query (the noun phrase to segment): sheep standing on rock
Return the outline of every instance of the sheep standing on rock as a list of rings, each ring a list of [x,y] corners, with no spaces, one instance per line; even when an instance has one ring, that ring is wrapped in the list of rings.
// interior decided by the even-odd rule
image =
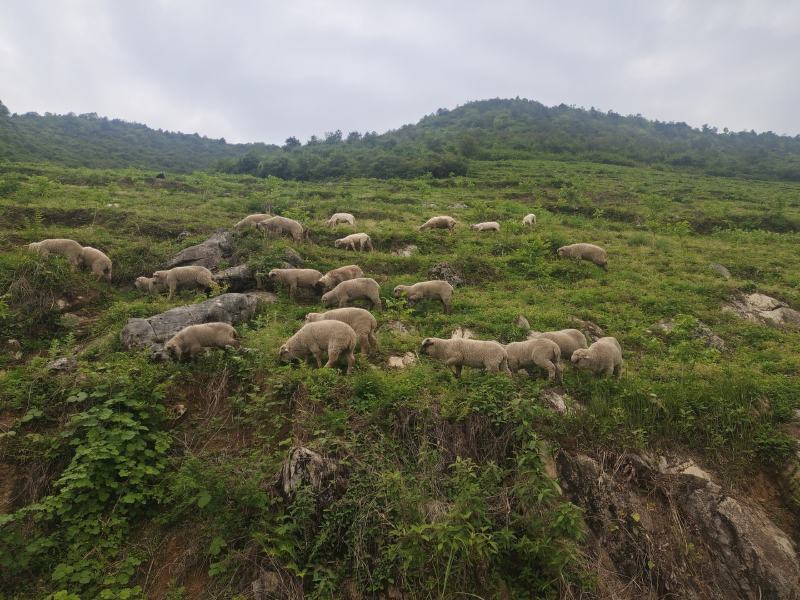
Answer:
[[[394,295],[396,298],[405,295],[409,306],[413,306],[417,301],[425,299],[432,299],[439,300],[442,304],[445,315],[452,313],[452,298],[454,290],[453,286],[446,281],[440,280],[422,281],[412,285],[399,285],[394,288]]]
[[[280,216],[273,216],[265,219],[257,223],[256,227],[264,233],[289,234],[295,242],[299,243],[308,238],[308,231],[298,221]]]
[[[181,266],[166,270],[157,271],[153,273],[153,285],[160,287],[162,289],[166,288],[169,290],[168,299],[172,299],[177,288],[195,287],[199,287],[207,290],[213,288],[216,284],[211,271],[201,266],[194,265],[190,266]]]
[[[340,223],[345,223],[355,227],[355,218],[352,214],[348,213],[335,213],[327,220],[326,224],[330,227],[333,227]]]
[[[316,322],[324,320],[333,320],[340,321],[349,325],[356,333],[361,352],[365,355],[374,350],[377,350],[377,339],[375,335],[378,326],[377,321],[371,313],[365,309],[354,307],[346,307],[331,310],[321,313],[313,312],[307,314],[305,318],[306,322]]]
[[[164,345],[164,351],[170,356],[179,361],[185,356],[194,359],[204,348],[215,347],[224,348],[228,347],[239,348],[240,344],[236,330],[230,324],[222,322],[212,322],[192,325],[183,328]]]
[[[620,345],[616,338],[610,336],[601,338],[595,342],[587,349],[579,349],[574,352],[571,358],[571,362],[579,369],[589,370],[596,374],[619,376],[623,365],[622,350]]]
[[[241,220],[235,224],[234,229],[239,230],[249,227],[256,228],[258,223],[265,220],[270,218],[272,215],[261,213],[258,213],[249,215]]]
[[[425,229],[445,229],[452,230],[456,224],[456,220],[449,216],[435,216],[428,220],[418,228],[419,232]]]
[[[33,252],[37,252],[43,255],[52,254],[63,256],[74,269],[78,267],[83,263],[81,258],[83,247],[77,242],[70,239],[57,238],[55,239],[46,239],[39,242],[35,242],[27,244],[26,248]]]
[[[334,245],[337,249],[343,247],[355,251],[355,250],[364,251],[365,247],[369,252],[374,250],[370,236],[365,233],[354,233],[343,238],[335,240]]]
[[[357,265],[347,265],[329,271],[322,276],[317,283],[317,287],[321,288],[325,292],[330,290],[343,281],[358,278],[363,278],[364,274],[361,268]]]
[[[289,288],[289,297],[292,299],[296,298],[297,291],[299,287],[314,290],[317,283],[323,275],[319,271],[312,269],[302,269],[290,268],[288,269],[272,269],[268,274],[269,281],[278,282]]]
[[[159,288],[155,282],[154,278],[150,278],[142,276],[137,277],[134,283],[135,287],[141,291],[153,294],[157,292]]]
[[[515,373],[524,368],[532,376],[531,368],[537,366],[546,370],[548,374],[548,380],[556,379],[561,380],[561,351],[559,347],[554,341],[544,338],[526,340],[522,342],[514,342],[504,346],[508,357],[508,365],[511,372]]]
[[[536,225],[537,224],[537,220],[535,214],[531,213],[529,214],[528,214],[523,218],[522,223],[525,226],[532,227]]]
[[[323,305],[327,307],[338,304],[339,308],[345,307],[348,303],[358,299],[367,299],[371,304],[371,308],[381,310],[382,306],[380,298],[380,286],[374,279],[368,278],[356,278],[339,283],[333,290],[323,294],[321,300]]]
[[[529,331],[527,336],[529,340],[542,338],[551,340],[557,344],[561,351],[561,356],[566,359],[570,359],[575,350],[587,348],[586,338],[582,332],[576,329],[564,329],[564,330],[544,332]]]
[[[471,225],[471,229],[481,232],[492,231],[500,232],[500,224],[497,222],[483,222]]]
[[[578,243],[558,248],[557,253],[559,257],[566,257],[580,259],[589,261],[602,268],[607,271],[607,254],[606,250],[596,245],[585,243]]]
[[[351,373],[355,360],[354,351],[357,341],[357,336],[354,330],[346,323],[336,320],[324,320],[306,324],[282,345],[279,351],[279,357],[281,361],[288,362],[294,359],[305,360],[313,356],[318,367],[322,366],[321,357],[323,353],[327,353],[328,360],[324,367],[332,367],[341,355],[345,355],[347,362],[347,374]]]
[[[426,338],[421,345],[420,352],[441,360],[452,370],[455,377],[460,378],[463,366],[485,369],[490,372],[503,372],[511,376],[506,352],[502,345],[497,342],[468,339],[459,337],[450,339],[436,338]]]
[[[106,254],[95,248],[87,246],[82,248],[81,255],[81,261],[84,266],[89,268],[93,274],[99,279],[104,277],[107,281],[111,281],[112,271],[112,262]]]

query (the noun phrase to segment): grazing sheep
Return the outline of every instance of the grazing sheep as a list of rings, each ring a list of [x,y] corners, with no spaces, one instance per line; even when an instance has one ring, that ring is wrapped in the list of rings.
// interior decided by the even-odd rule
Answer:
[[[565,330],[542,332],[530,331],[527,336],[529,340],[545,338],[553,341],[560,347],[562,358],[570,359],[575,350],[587,348],[586,338],[582,332],[576,329],[563,329]]]
[[[559,347],[553,340],[543,338],[518,342],[514,342],[504,346],[507,354],[509,370],[514,373],[524,368],[531,375],[531,368],[536,365],[546,370],[548,374],[548,380],[556,379],[561,380],[561,352]]]
[[[46,239],[39,242],[35,242],[27,244],[26,248],[34,252],[46,255],[51,253],[65,257],[69,263],[74,268],[80,267],[82,261],[81,256],[83,248],[78,242],[70,239],[57,238],[55,239]]]
[[[142,276],[137,277],[134,283],[135,287],[141,291],[147,292],[152,294],[158,292],[159,286],[155,282],[154,278],[150,278]]]
[[[273,216],[265,219],[257,223],[256,227],[264,233],[289,234],[295,242],[299,243],[308,237],[308,231],[298,221],[280,216]]]
[[[289,362],[294,359],[306,360],[311,355],[316,361],[317,367],[322,367],[321,356],[323,352],[327,353],[328,360],[324,367],[332,367],[341,355],[345,355],[347,362],[347,374],[351,373],[355,360],[354,351],[357,341],[357,336],[354,330],[347,324],[337,320],[324,320],[317,322],[307,323],[281,346],[279,354],[280,361]]]
[[[418,228],[419,232],[425,229],[447,229],[452,230],[456,224],[456,220],[449,216],[436,216],[431,218]]]
[[[212,322],[192,325],[183,328],[164,345],[164,351],[170,356],[179,361],[186,355],[193,360],[204,348],[215,347],[223,348],[230,347],[239,348],[240,344],[236,330],[230,324],[222,322]]]
[[[356,278],[339,283],[333,290],[323,294],[321,299],[323,306],[328,307],[337,304],[339,308],[345,307],[347,303],[359,299],[364,299],[369,300],[371,304],[371,308],[381,310],[382,306],[380,298],[380,288],[378,284],[374,279],[368,278]]]
[[[329,271],[318,280],[317,287],[321,288],[324,292],[330,290],[343,281],[358,278],[363,278],[364,274],[361,268],[357,265],[347,265]]]
[[[482,368],[490,372],[503,372],[510,375],[506,352],[502,345],[497,342],[460,338],[445,339],[439,338],[426,338],[421,345],[420,352],[441,360],[452,370],[455,377],[460,378],[463,365],[475,368]]]
[[[596,341],[587,349],[578,349],[572,354],[571,361],[578,369],[582,369],[589,370],[596,374],[619,376],[623,364],[622,351],[620,344],[614,337],[603,337]]]
[[[240,230],[246,227],[251,227],[255,228],[259,222],[269,219],[272,215],[261,213],[258,213],[249,215],[241,220],[235,224],[234,229]]]
[[[369,251],[373,251],[374,249],[369,235],[365,233],[354,233],[343,238],[335,240],[334,245],[337,249],[343,247],[355,251],[357,246],[359,251],[364,251],[365,247]]]
[[[589,261],[602,268],[607,270],[607,254],[606,250],[596,245],[585,243],[578,243],[558,248],[557,253],[559,257],[566,257],[580,259]]]
[[[333,320],[340,321],[347,324],[355,331],[362,354],[366,355],[370,352],[377,349],[377,339],[375,335],[378,325],[376,320],[370,312],[364,309],[355,307],[347,307],[343,308],[334,309],[321,313],[313,312],[307,314],[305,318],[306,322],[316,322],[324,320]]]
[[[289,288],[289,297],[293,299],[296,297],[298,287],[314,289],[322,275],[319,271],[312,269],[302,269],[291,268],[287,269],[272,269],[268,274],[269,281],[278,282]]]
[[[89,267],[91,271],[98,279],[103,278],[110,282],[112,273],[112,262],[106,254],[95,248],[87,246],[82,248],[81,255],[81,261],[84,266]]]
[[[531,213],[525,216],[522,221],[522,225],[532,227],[537,224],[537,220],[535,214]]]
[[[473,224],[471,227],[473,230],[482,232],[489,231],[500,231],[500,224],[497,222],[483,222],[481,223]]]
[[[425,299],[434,299],[438,300],[442,303],[445,314],[450,314],[452,310],[452,297],[454,289],[447,281],[441,280],[422,281],[412,285],[399,285],[394,288],[394,297],[400,297],[403,295],[407,296],[408,305],[413,306],[417,301]]]
[[[213,276],[210,270],[201,266],[193,265],[191,266],[181,266],[166,270],[157,271],[153,273],[153,283],[162,289],[169,288],[168,300],[172,298],[177,288],[194,287],[200,287],[206,289],[214,288],[215,282]]]
[[[328,220],[326,223],[329,227],[333,227],[340,223],[346,223],[354,227],[355,227],[355,218],[352,214],[348,213],[334,213]]]

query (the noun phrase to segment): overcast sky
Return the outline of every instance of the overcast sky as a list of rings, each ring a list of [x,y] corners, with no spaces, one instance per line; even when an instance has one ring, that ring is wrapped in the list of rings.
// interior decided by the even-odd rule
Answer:
[[[552,105],[563,103],[667,120],[796,135],[800,127],[800,0],[711,0],[607,1],[399,0],[261,1],[78,1],[0,0],[0,98],[12,112],[89,112],[141,122],[154,127],[243,141],[281,142],[291,134],[303,139],[337,129],[380,132],[413,122],[441,107],[451,107],[476,99],[521,96]]]

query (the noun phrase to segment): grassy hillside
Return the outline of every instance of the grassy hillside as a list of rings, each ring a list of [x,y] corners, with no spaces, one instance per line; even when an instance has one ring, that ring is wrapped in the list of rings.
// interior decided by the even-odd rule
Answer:
[[[308,597],[504,598],[607,597],[604,572],[589,561],[581,510],[568,501],[551,478],[552,453],[559,448],[594,455],[624,451],[687,454],[780,520],[786,506],[758,490],[786,463],[794,447],[782,426],[800,406],[800,332],[747,322],[720,310],[723,303],[743,292],[760,291],[800,307],[799,233],[800,184],[743,180],[582,162],[509,160],[471,163],[470,176],[310,183],[236,175],[193,174],[160,181],[141,171],[69,169],[38,165],[7,168],[0,175],[0,339],[17,338],[22,348],[0,356],[0,587],[7,598],[40,598],[61,589],[60,598],[245,598],[262,568],[282,574],[285,589],[303,590]],[[143,295],[131,286],[135,276],[150,273],[177,251],[265,207],[308,224],[313,242],[297,246],[249,232],[237,237],[232,263],[246,261],[264,271],[280,263],[289,245],[319,271],[355,262],[380,283],[387,307],[378,322],[400,321],[408,332],[381,329],[379,355],[358,361],[354,374],[278,363],[277,349],[319,305],[290,302],[284,292],[253,321],[239,327],[245,352],[215,351],[193,363],[153,363],[146,352],[125,352],[118,335],[126,321],[204,299],[188,291],[173,300]],[[424,336],[447,336],[460,325],[484,339],[519,340],[526,334],[513,323],[521,313],[535,330],[569,327],[572,317],[593,321],[622,343],[627,366],[620,379],[601,379],[567,368],[563,384],[571,410],[561,415],[545,407],[541,392],[555,389],[542,378],[506,377],[468,370],[456,381],[441,363],[425,358],[403,371],[389,370],[386,358],[417,349]],[[61,260],[29,256],[19,246],[45,237],[68,237],[105,250],[115,263],[111,286],[69,271]],[[288,501],[275,490],[274,481],[289,448],[300,444],[338,462],[336,477],[323,494],[303,488]],[[411,308],[390,298],[394,285],[427,279],[428,268],[442,260],[452,264],[467,280],[456,292],[453,315],[444,315],[434,303]],[[374,253],[356,255],[332,246],[341,234],[322,225],[332,211],[350,210],[377,246]],[[599,243],[609,251],[609,270],[556,258],[555,248],[576,241]],[[434,214],[453,214],[461,224],[454,232],[417,232],[416,226]],[[57,375],[45,368],[49,359],[77,356],[77,371]],[[723,351],[708,346],[694,333],[700,320],[725,341]],[[504,224],[498,235],[473,233],[463,224],[494,219]],[[540,224],[532,232],[519,224],[525,213],[536,212]],[[391,253],[409,243],[420,249],[407,259]],[[725,264],[733,278],[723,280],[708,265]],[[667,318],[676,324],[669,334],[653,327]]]
[[[224,139],[211,139],[204,136],[150,129],[146,125],[101,117],[95,114],[65,115],[27,113],[10,115],[0,102],[0,162],[47,162],[73,167],[107,168],[128,166],[158,170],[186,172],[213,167],[221,159],[235,159],[253,151],[266,152],[270,147],[263,144],[227,144]]]

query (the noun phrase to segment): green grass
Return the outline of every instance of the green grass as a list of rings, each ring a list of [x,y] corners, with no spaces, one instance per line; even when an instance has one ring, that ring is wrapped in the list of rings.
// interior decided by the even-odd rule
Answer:
[[[0,526],[0,583],[9,598],[42,597],[59,590],[90,597],[134,597],[160,586],[178,592],[193,577],[221,597],[247,592],[257,568],[277,568],[312,597],[335,597],[351,586],[367,594],[396,587],[417,598],[455,597],[460,592],[548,597],[593,587],[582,558],[579,511],[560,496],[545,474],[539,442],[585,452],[635,450],[688,452],[736,482],[784,463],[792,446],[779,427],[800,404],[800,334],[761,326],[721,313],[721,304],[743,290],[759,290],[800,307],[800,268],[795,257],[800,237],[783,226],[800,218],[800,184],[736,180],[586,163],[508,161],[476,164],[469,178],[303,183],[240,176],[195,174],[173,178],[170,186],[155,186],[147,173],[29,166],[0,174],[0,322],[4,336],[21,340],[24,360],[0,354],[0,459],[17,473],[36,471],[35,485],[18,486],[12,520]],[[354,375],[278,364],[277,348],[318,304],[291,304],[284,292],[252,322],[239,327],[247,353],[213,353],[193,364],[151,363],[144,352],[123,352],[117,335],[128,318],[147,316],[202,297],[189,291],[170,302],[135,291],[132,279],[155,270],[169,256],[249,213],[269,208],[309,225],[313,243],[294,246],[312,269],[358,263],[388,298],[394,285],[424,280],[431,265],[445,260],[462,272],[467,284],[456,290],[453,315],[443,315],[435,302],[409,309],[393,301],[378,321],[397,319],[414,328],[412,334],[380,333],[381,355],[369,361],[359,357]],[[567,368],[563,387],[582,409],[563,417],[542,408],[536,400],[546,381],[469,372],[456,382],[442,365],[425,358],[407,371],[384,370],[386,355],[417,349],[424,336],[448,336],[456,326],[467,326],[482,338],[515,341],[525,334],[512,324],[519,313],[536,329],[565,328],[573,317],[594,321],[622,343],[627,366],[619,380],[597,379]],[[342,462],[337,487],[321,500],[306,490],[287,502],[270,485],[288,448],[299,443]],[[29,256],[19,246],[46,237],[68,237],[106,251],[115,263],[111,288],[69,270],[62,261]],[[331,231],[323,224],[332,211],[351,211],[376,245],[376,253],[356,254],[332,247],[347,228]],[[111,461],[87,460],[101,446],[121,451],[160,444],[165,434],[171,439],[165,462],[153,455],[132,465],[147,472],[133,481]],[[277,265],[290,241],[263,239],[253,231],[237,238],[234,262],[249,260],[263,270]],[[579,240],[600,244],[609,250],[609,270],[555,258],[556,247]],[[185,569],[172,582],[147,575],[167,558],[155,540],[180,539]],[[109,404],[124,407],[119,420],[90,436],[77,426],[98,417]],[[434,214],[452,214],[462,224],[453,232],[418,232],[415,227]],[[723,353],[706,347],[690,334],[698,319],[726,341]],[[77,354],[80,368],[73,374],[55,375],[44,370],[49,357]],[[87,523],[99,517],[105,542],[85,557]],[[92,505],[82,505],[64,478],[80,472]],[[502,221],[500,234],[476,234],[463,225],[481,220]],[[734,277],[724,281],[708,267],[713,261],[726,265]],[[77,303],[65,317],[53,303],[62,295]],[[668,336],[652,327],[663,318],[680,323]],[[536,212],[539,224],[532,232],[519,223],[527,212]],[[390,252],[409,243],[420,251],[408,259]],[[188,408],[185,417],[173,417],[178,403]]]

